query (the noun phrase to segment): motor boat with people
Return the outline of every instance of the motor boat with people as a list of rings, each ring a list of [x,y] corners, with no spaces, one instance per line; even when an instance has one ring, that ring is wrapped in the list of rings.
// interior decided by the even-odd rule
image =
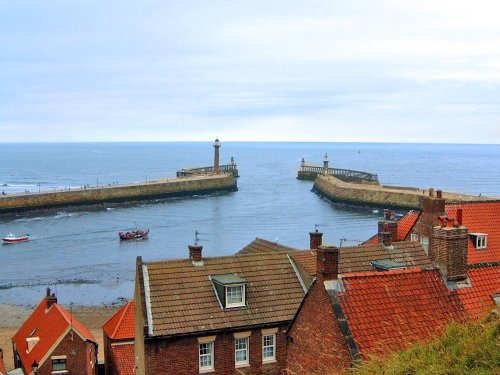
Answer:
[[[143,239],[147,238],[149,233],[149,229],[141,229],[137,230],[124,232],[120,231],[119,234],[118,232],[120,240],[131,240],[135,239],[136,240]]]
[[[29,240],[29,234],[28,234],[17,236],[11,233],[10,232],[7,236],[2,239],[3,243],[8,243],[8,244],[12,243],[16,243],[25,242]]]

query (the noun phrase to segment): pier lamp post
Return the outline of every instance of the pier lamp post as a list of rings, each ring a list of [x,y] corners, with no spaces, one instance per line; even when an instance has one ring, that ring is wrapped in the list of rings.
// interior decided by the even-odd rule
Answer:
[[[39,188],[39,194],[41,190],[41,189],[40,185],[41,187],[41,183],[40,182],[37,184]]]
[[[328,156],[329,155],[325,154],[323,164],[323,173],[325,176],[328,175],[328,171],[329,167],[328,165],[329,163]]]
[[[32,368],[33,374],[36,375],[38,371],[39,365],[36,361],[36,359],[31,366]]]

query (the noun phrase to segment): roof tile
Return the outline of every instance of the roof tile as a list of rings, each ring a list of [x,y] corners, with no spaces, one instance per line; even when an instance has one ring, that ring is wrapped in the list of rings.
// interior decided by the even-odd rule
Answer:
[[[257,252],[224,257],[203,258],[204,266],[195,266],[188,260],[176,260],[143,263],[148,269],[152,320],[154,336],[185,334],[203,331],[276,323],[291,320],[302,300],[304,292],[286,252],[272,250],[268,252]],[[216,297],[213,285],[209,279],[209,275],[218,275],[232,272],[247,280],[246,295],[247,307],[222,309]]]
[[[13,342],[15,343],[23,365],[25,370],[31,370],[31,365],[35,360],[40,361],[51,348],[56,341],[62,336],[71,324],[75,330],[86,339],[95,342],[96,340],[89,330],[59,304],[54,303],[48,308],[47,301],[45,297],[18,331],[13,338]],[[29,353],[27,353],[27,343],[26,339],[30,337],[38,337],[39,341],[35,345]]]
[[[458,289],[458,294],[469,316],[476,318],[482,317],[485,313],[493,308],[495,304],[492,296],[496,294],[500,294],[500,264],[468,269],[468,276],[472,287],[466,287]]]
[[[135,335],[134,320],[134,301],[129,301],[117,311],[103,326],[103,331],[107,334],[109,338],[116,340],[133,339]]]
[[[462,224],[467,227],[469,233],[484,233],[488,235],[488,242],[487,249],[481,250],[477,250],[470,239],[468,245],[468,264],[492,262],[496,262],[500,261],[500,201],[494,201],[492,202],[464,203],[462,204],[447,204],[445,208],[447,217],[456,218],[457,208],[462,208]]]
[[[342,279],[345,290],[339,297],[343,309],[348,321],[351,331],[361,353],[365,356],[403,348],[408,344],[419,340],[426,339],[440,332],[444,326],[452,320],[463,319],[463,311],[457,295],[448,291],[437,270],[420,270],[414,269],[382,272],[369,272],[343,275]]]

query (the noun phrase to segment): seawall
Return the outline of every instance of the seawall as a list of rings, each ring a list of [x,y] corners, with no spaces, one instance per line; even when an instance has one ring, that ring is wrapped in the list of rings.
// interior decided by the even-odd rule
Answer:
[[[25,211],[70,206],[92,205],[96,204],[146,200],[171,197],[186,196],[224,192],[238,191],[236,180],[232,174],[219,174],[221,175],[198,176],[157,180],[143,183],[122,184],[118,185],[50,192],[19,194],[4,196],[0,196],[0,213]]]
[[[325,176],[319,175],[316,179],[312,190],[332,201],[357,205],[387,208],[422,209],[424,198],[429,191],[416,188],[404,188],[398,187],[392,188],[385,186],[352,183],[344,182],[332,176]],[[480,197],[463,194],[443,192],[443,196],[447,203],[490,201],[498,199],[486,197]]]

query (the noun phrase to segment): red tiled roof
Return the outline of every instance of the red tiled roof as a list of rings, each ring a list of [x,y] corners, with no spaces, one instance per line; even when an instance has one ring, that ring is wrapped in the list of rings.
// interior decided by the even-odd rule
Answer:
[[[345,292],[340,294],[339,299],[350,328],[352,334],[360,352],[364,356],[374,353],[380,353],[400,349],[414,342],[427,339],[434,335],[439,334],[444,326],[452,320],[461,320],[463,316],[463,311],[457,294],[448,291],[438,271],[434,270],[402,270],[351,274],[342,276]]]
[[[89,330],[79,322],[76,318],[71,316],[63,307],[54,302],[47,310],[47,300],[44,298],[12,339],[15,344],[24,368],[27,373],[31,373],[31,365],[35,360],[40,363],[42,359],[57,341],[66,331],[72,325],[74,330],[87,340],[96,342],[96,340]],[[28,354],[27,350],[27,343],[26,339],[30,337],[38,337],[39,340]]]
[[[103,326],[103,330],[108,336],[110,338],[114,340],[133,339],[135,335],[134,326],[134,301],[129,301],[117,311]]]
[[[474,268],[468,270],[468,276],[471,283],[471,287],[466,287],[458,289],[458,293],[467,313],[470,317],[477,318],[482,317],[485,313],[493,308],[495,304],[491,295],[500,294],[500,264],[495,264],[497,265]]]
[[[117,375],[134,375],[134,344],[132,343],[130,344],[116,345],[112,345],[111,348],[112,353],[113,353],[115,369],[117,370]]]
[[[469,233],[484,233],[488,235],[488,242],[487,249],[477,251],[473,243],[469,238],[468,251],[468,264],[492,262],[500,261],[500,201],[493,202],[464,203],[462,204],[447,204],[445,208],[447,217],[456,218],[457,208],[462,208],[462,224],[467,227]]]
[[[420,212],[411,210],[413,211],[410,211],[405,215],[398,221],[398,227],[397,231],[398,241],[404,241],[410,231],[413,227],[417,221],[420,215]]]
[[[397,241],[404,241],[408,234],[415,224],[420,216],[420,212],[411,210],[398,221],[397,234]],[[363,244],[380,244],[378,234],[376,234]]]

